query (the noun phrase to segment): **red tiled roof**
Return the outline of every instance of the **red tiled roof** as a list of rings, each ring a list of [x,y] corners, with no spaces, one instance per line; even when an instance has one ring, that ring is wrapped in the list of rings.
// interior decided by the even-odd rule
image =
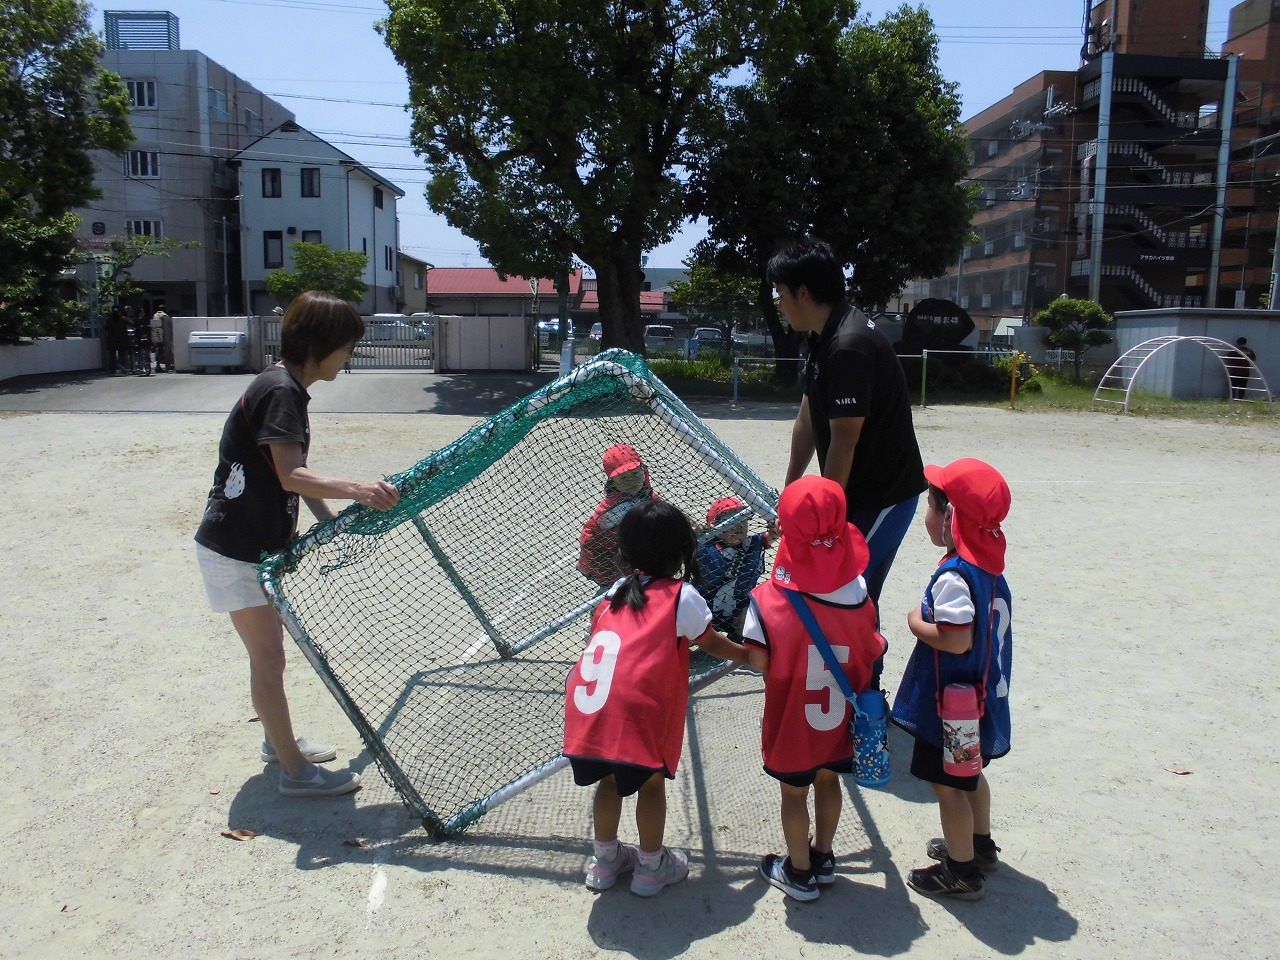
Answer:
[[[494,269],[487,268],[437,268],[430,270],[427,283],[429,295],[483,295],[528,296],[532,293],[527,278],[508,275],[504,281]],[[555,294],[553,279],[543,278],[539,280],[539,296],[550,296]],[[581,284],[581,271],[570,272],[570,295],[576,294]]]
[[[660,291],[641,291],[640,296],[640,304],[642,312],[661,312],[665,305],[664,294]],[[597,290],[589,290],[583,294],[579,309],[584,310],[598,310],[599,306]]]

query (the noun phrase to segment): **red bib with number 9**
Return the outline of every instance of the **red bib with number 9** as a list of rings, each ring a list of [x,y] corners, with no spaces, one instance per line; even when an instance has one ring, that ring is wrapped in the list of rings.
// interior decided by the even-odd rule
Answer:
[[[589,642],[566,680],[564,754],[675,772],[682,751],[689,685],[689,643],[676,635],[676,614],[682,583],[674,580],[653,580],[646,586],[647,604],[640,612],[626,607],[611,612],[606,601],[597,609]]]

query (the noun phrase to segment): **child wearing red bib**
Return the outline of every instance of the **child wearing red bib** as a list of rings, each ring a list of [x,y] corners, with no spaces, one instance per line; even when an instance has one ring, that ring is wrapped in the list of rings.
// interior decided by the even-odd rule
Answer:
[[[594,854],[587,864],[586,885],[596,891],[611,888],[622,874],[634,871],[631,892],[649,897],[688,876],[687,853],[663,846],[666,807],[665,779],[673,779],[682,749],[689,688],[689,646],[695,643],[713,656],[746,663],[744,649],[713,629],[706,602],[688,580],[693,574],[696,539],[688,519],[672,505],[653,498],[630,508],[617,527],[620,556],[631,573],[616,584],[595,612],[590,639],[581,657],[567,677],[564,746],[579,785],[598,784],[594,801]],[[636,816],[640,847],[618,842],[623,798],[637,793]]]
[[[854,749],[850,729],[851,707],[792,602],[797,593],[809,608],[854,691],[869,689],[873,665],[885,652],[886,642],[876,629],[876,608],[862,576],[870,552],[858,528],[847,522],[844,492],[836,482],[809,474],[785,488],[778,505],[782,538],[771,579],[754,589],[743,630],[750,665],[765,675],[762,751],[765,772],[780,782],[782,827],[789,855],[767,854],[760,866],[763,878],[795,900],[816,900],[820,886],[835,883],[834,837],[843,805],[839,774],[851,772]],[[810,786],[814,793],[814,831],[810,843],[808,801]]]

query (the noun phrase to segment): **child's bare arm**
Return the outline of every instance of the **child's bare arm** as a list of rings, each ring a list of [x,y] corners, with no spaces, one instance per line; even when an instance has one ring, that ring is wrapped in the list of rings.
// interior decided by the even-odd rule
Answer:
[[[720,659],[729,660],[739,663],[748,663],[747,650],[742,645],[731,640],[723,634],[715,630],[709,626],[702,636],[694,642],[705,652]]]
[[[767,675],[769,660],[769,656],[768,652],[761,648],[751,645],[744,645],[747,653],[747,662],[750,667],[763,675]]]
[[[972,624],[962,627],[941,627],[926,620],[918,607],[913,607],[908,613],[907,620],[909,629],[918,640],[942,652],[961,654],[967,652],[972,645],[973,629]]]

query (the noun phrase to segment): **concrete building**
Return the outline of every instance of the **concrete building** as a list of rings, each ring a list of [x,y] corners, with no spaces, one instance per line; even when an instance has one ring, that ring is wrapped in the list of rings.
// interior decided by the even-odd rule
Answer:
[[[398,258],[398,283],[402,292],[399,306],[400,312],[407,314],[429,311],[427,300],[428,276],[429,272],[435,269],[434,265],[400,251]]]
[[[77,240],[88,252],[104,247],[109,236],[158,236],[199,243],[198,247],[177,250],[169,258],[151,257],[138,261],[131,273],[146,292],[135,306],[147,317],[162,304],[171,315],[218,315],[242,311],[236,181],[226,162],[264,132],[294,118],[291,112],[197,50],[180,50],[177,17],[165,12],[106,11],[105,19],[107,47],[102,66],[121,75],[132,101],[131,121],[137,138],[123,159],[105,151],[95,151],[95,182],[103,195],[77,212],[82,218]],[[80,270],[84,285],[92,284],[92,267]]]
[[[1246,186],[1254,192],[1255,201],[1242,209],[1228,211],[1225,231],[1223,285],[1232,291],[1234,302],[1249,309],[1259,306],[1265,295],[1270,297],[1271,310],[1277,309],[1276,275],[1280,270],[1280,228],[1276,211],[1280,205],[1280,0],[1247,0],[1232,9],[1223,53],[1240,56],[1240,90],[1237,102],[1231,174],[1232,183]]]
[[[1258,133],[1239,127],[1238,111],[1253,67],[1241,65],[1256,55],[1244,41],[1220,58],[1204,53],[1208,0],[1167,0],[1159,5],[1132,0],[1085,0],[1083,63],[1077,71],[1042,73],[1020,85],[1011,95],[965,122],[979,197],[973,227],[976,237],[945,277],[913,283],[907,296],[957,300],[983,329],[1005,314],[1030,317],[1058,295],[1093,299],[1111,313],[1119,310],[1232,305],[1236,296],[1223,279],[1245,259],[1245,218],[1257,202],[1256,190],[1239,176],[1240,144]]]
[[[334,249],[364,252],[368,258],[364,278],[369,287],[359,307],[361,313],[398,312],[402,294],[396,279],[399,271],[397,201],[404,194],[403,190],[290,119],[250,143],[229,162],[240,178],[239,205],[245,286],[251,314],[262,315],[278,305],[266,290],[264,279],[269,271],[293,268],[292,242],[324,243]]]

